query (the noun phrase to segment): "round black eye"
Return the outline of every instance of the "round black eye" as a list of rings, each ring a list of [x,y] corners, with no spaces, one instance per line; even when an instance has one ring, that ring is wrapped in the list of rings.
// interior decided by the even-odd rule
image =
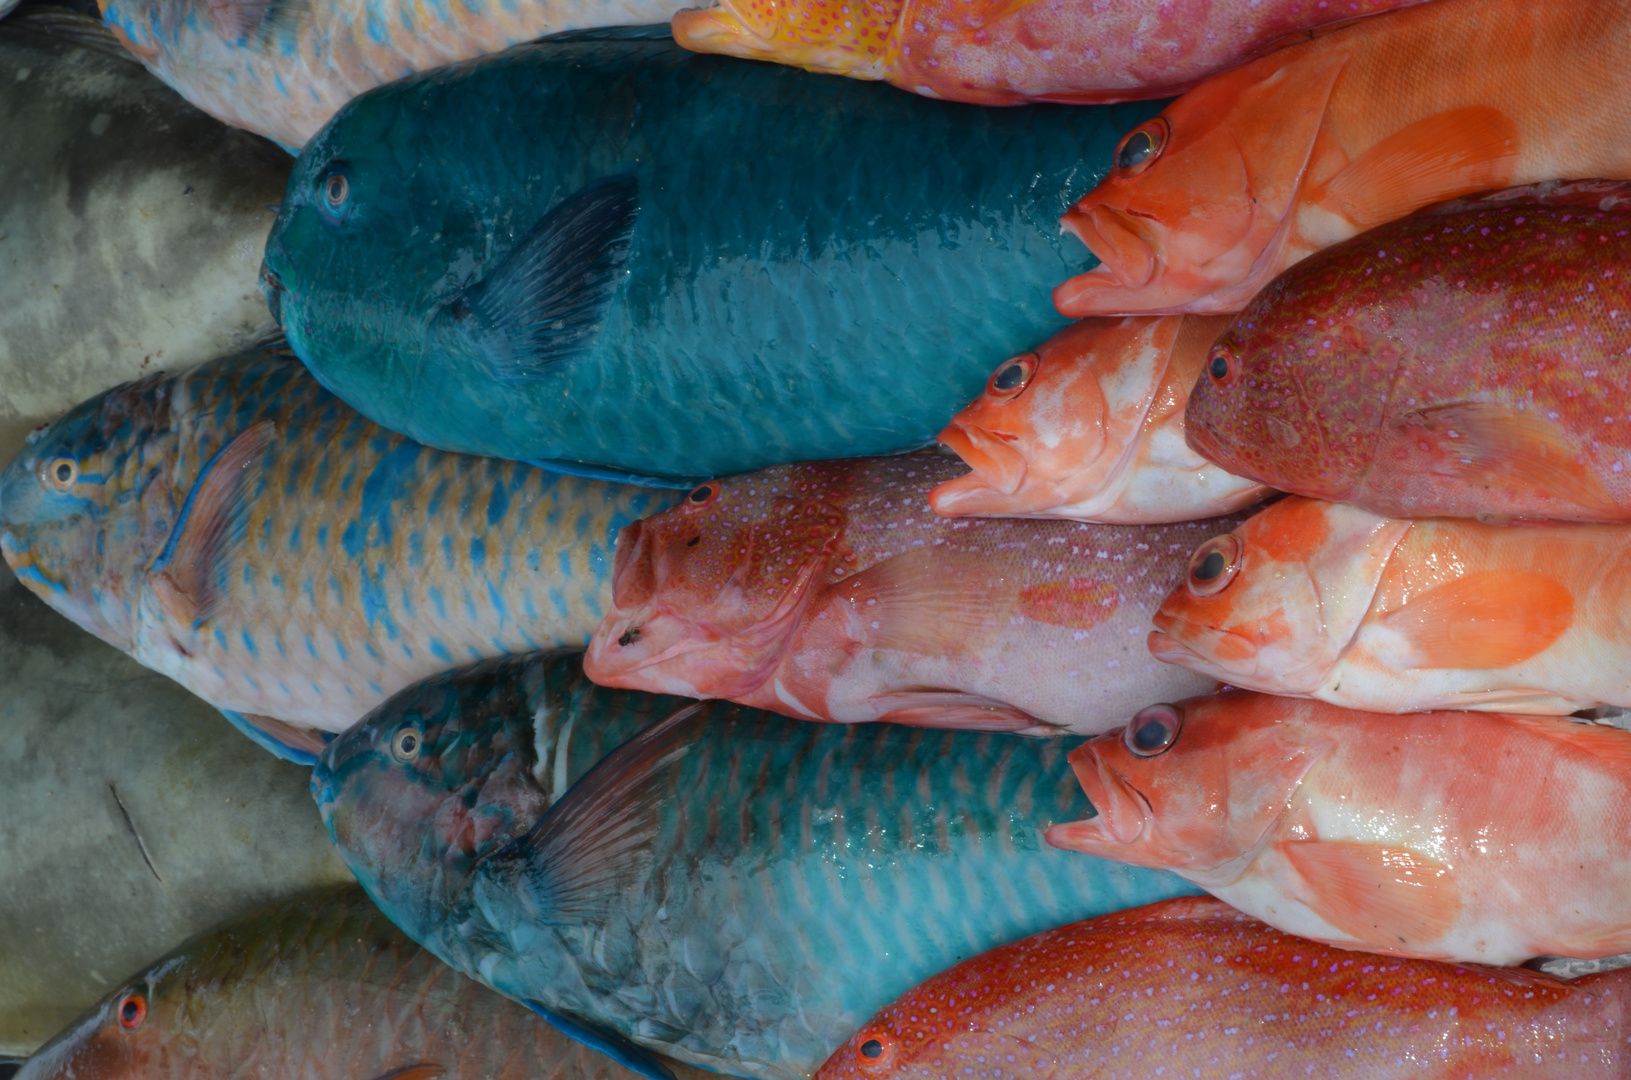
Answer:
[[[1026,388],[1034,374],[1036,367],[1036,357],[1030,353],[1012,359],[998,368],[988,379],[987,394],[999,397],[1014,397]]]
[[[998,370],[992,381],[993,388],[1002,391],[1012,390],[1021,384],[1024,380],[1025,373],[1023,367],[1017,363],[1011,363]]]
[[[342,173],[331,173],[324,181],[324,196],[330,207],[337,209],[343,206],[349,197],[349,179]]]
[[[1227,353],[1221,349],[1214,352],[1208,362],[1208,372],[1213,379],[1220,381],[1227,377],[1229,370],[1229,363]]]
[[[1203,543],[1193,554],[1189,564],[1187,584],[1191,594],[1200,597],[1216,595],[1228,586],[1238,571],[1241,551],[1240,541],[1232,534],[1226,534]]]
[[[868,1039],[861,1045],[860,1050],[861,1054],[870,1059],[875,1059],[881,1057],[883,1052],[883,1047],[880,1041],[876,1039]]]
[[[392,743],[392,750],[395,757],[401,762],[410,762],[417,757],[422,747],[422,739],[420,733],[411,727],[397,733]]]
[[[59,489],[68,489],[76,482],[79,476],[79,469],[77,463],[73,458],[56,458],[47,466],[46,475],[52,484]]]
[[[1164,703],[1148,706],[1136,714],[1125,730],[1124,743],[1129,751],[1139,757],[1152,757],[1163,753],[1175,743],[1181,730],[1183,714],[1176,706]]]
[[[687,496],[687,501],[695,505],[702,505],[708,503],[717,495],[718,490],[717,486],[711,483],[705,483],[694,488]]]
[[[1168,140],[1168,126],[1164,118],[1157,118],[1137,127],[1123,139],[1115,154],[1114,165],[1118,174],[1128,177],[1137,175],[1149,167],[1160,155]]]
[[[133,1031],[140,1027],[144,1021],[147,1011],[147,1006],[142,994],[131,994],[125,998],[118,1008],[118,1015],[121,1026],[127,1030]]]

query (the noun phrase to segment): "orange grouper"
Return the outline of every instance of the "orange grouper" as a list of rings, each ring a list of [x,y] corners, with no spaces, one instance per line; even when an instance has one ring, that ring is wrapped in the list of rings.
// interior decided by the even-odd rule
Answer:
[[[1293,496],[1267,507],[1231,533],[1207,541],[1192,555],[1187,576],[1160,606],[1148,644],[1154,656],[1237,686],[1390,713],[1437,709],[1472,709],[1548,715],[1631,703],[1631,525],[1497,526],[1464,519],[1401,519],[1381,517],[1356,507]]]
[[[1058,521],[938,518],[927,506],[928,490],[961,471],[955,458],[932,453],[780,466],[698,486],[672,510],[627,525],[618,538],[610,609],[593,635],[584,663],[588,676],[601,685],[736,701],[807,720],[872,721],[1040,734],[1097,733],[1118,725],[1160,685],[1184,684],[1180,695],[1204,692],[1213,680],[1154,661],[1140,645],[1156,605],[1199,540],[1239,521],[1236,517],[1165,525],[1121,526]]]
[[[1265,51],[1286,35],[1322,25],[1406,6],[1421,0],[1173,0],[1154,5],[1145,0],[840,0],[723,0],[716,6],[678,12],[672,21],[675,39],[689,49],[792,64],[812,70],[889,83],[927,96],[986,105],[1009,105],[1032,101],[1099,103],[1164,97],[1181,92],[1205,77]]]
[[[1517,189],[1449,203],[1384,226],[1312,256],[1272,281],[1216,344],[1189,399],[1183,425],[1190,446],[1225,469],[1298,494],[1350,502],[1386,516],[1542,520],[1631,521],[1631,278],[1631,183],[1586,181]]]
[[[1631,732],[1562,718],[1486,713],[1420,713],[1398,716],[1343,709],[1322,703],[1237,691],[1142,709],[1123,731],[1089,740],[1068,755],[1096,816],[1050,827],[1046,838],[1053,845],[1135,865],[1171,870],[1279,930],[1340,947],[1420,958],[1507,965],[1541,957],[1600,959],[1631,950]]]
[[[1230,513],[1263,497],[1267,489],[1208,462],[1185,443],[1185,405],[1215,339],[1229,325],[1226,317],[1164,316],[1081,320],[1035,349],[1002,363],[991,376],[983,394],[957,415],[938,437],[974,470],[938,486],[930,494],[930,506],[944,517],[989,516],[1054,518],[1124,524],[1177,522]]]
[[[1142,1080],[1146,1078],[1298,1080],[1362,1077],[1368,1080],[1465,1080],[1470,1077],[1516,1080],[1618,1080],[1626,1074],[1631,968],[1591,974],[1568,984],[1528,971],[1499,971],[1343,951],[1284,934],[1214,899],[1185,897],[1123,911],[1038,933],[973,957],[920,984],[877,1014],[823,1065],[815,1080]]]
[[[1432,203],[1480,191],[1557,179],[1631,178],[1631,0],[1439,0],[1332,30],[1207,81],[1124,137],[1112,173],[1065,214],[1063,221],[1103,262],[1055,288],[1055,304],[1066,316],[1239,311],[1272,277],[1309,254]]]

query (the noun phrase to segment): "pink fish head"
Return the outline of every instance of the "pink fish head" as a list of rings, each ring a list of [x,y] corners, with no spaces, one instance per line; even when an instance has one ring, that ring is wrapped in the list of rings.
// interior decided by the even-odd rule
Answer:
[[[1071,752],[1069,762],[1097,814],[1089,819],[1050,827],[1046,839],[1055,846],[1141,866],[1174,870],[1207,887],[1220,887],[1239,879],[1282,818],[1308,769],[1332,747],[1328,740],[1310,737],[1292,714],[1297,702],[1238,691],[1144,708],[1123,731],[1096,737]]]
[[[1153,618],[1157,630],[1149,635],[1149,650],[1161,660],[1207,674],[1229,684],[1281,694],[1308,695],[1320,688],[1348,645],[1370,607],[1389,555],[1409,528],[1409,521],[1383,518],[1347,505],[1290,496],[1258,513],[1233,532],[1205,542],[1192,555],[1184,581],[1170,593]]]
[[[1273,258],[1320,129],[1329,96],[1344,56],[1290,49],[1217,76],[1180,97],[1158,117],[1132,130],[1118,146],[1111,173],[1062,217],[1062,224],[1098,257],[1101,265],[1056,287],[1055,307],[1066,316],[1236,311],[1277,271]]]
[[[846,517],[830,496],[850,471],[842,462],[829,466],[782,467],[697,486],[677,506],[624,528],[616,548],[612,607],[595,633],[585,658],[585,670],[593,680],[604,685],[705,697],[741,697],[761,685],[777,662],[822,571],[837,556]]]

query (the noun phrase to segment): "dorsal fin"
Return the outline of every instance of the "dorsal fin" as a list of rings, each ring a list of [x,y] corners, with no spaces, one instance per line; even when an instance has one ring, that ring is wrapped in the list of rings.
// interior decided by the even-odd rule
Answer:
[[[178,622],[194,630],[216,612],[225,595],[218,582],[220,568],[243,539],[246,514],[246,493],[260,474],[264,455],[277,436],[274,422],[262,419],[238,434],[206,462],[187,497],[165,547],[154,563],[150,584],[161,605]]]

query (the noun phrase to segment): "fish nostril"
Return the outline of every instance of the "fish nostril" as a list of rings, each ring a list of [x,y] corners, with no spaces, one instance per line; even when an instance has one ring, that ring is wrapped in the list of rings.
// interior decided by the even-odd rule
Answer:
[[[632,626],[624,634],[619,637],[617,642],[620,647],[627,647],[638,641],[640,637],[640,628],[637,626]]]

